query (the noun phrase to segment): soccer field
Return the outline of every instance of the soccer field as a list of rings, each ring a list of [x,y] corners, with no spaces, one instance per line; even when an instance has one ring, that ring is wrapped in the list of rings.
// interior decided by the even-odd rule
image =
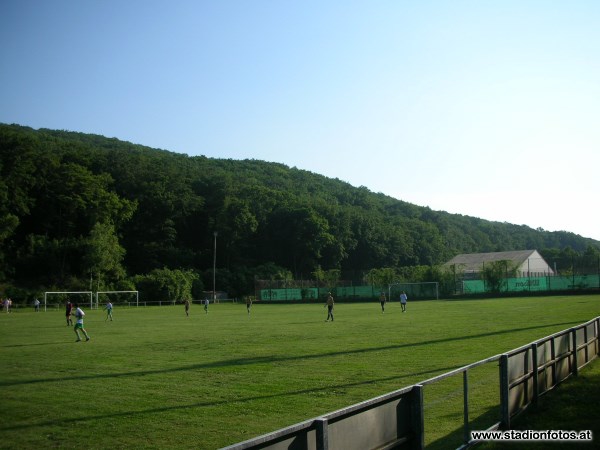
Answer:
[[[588,296],[409,302],[406,314],[402,313],[398,303],[389,303],[383,315],[378,302],[335,305],[335,322],[325,322],[327,311],[322,304],[280,305],[254,305],[249,317],[244,304],[211,304],[208,315],[195,303],[186,318],[183,305],[141,308],[114,308],[114,322],[106,322],[104,311],[86,309],[85,326],[92,340],[76,343],[72,327],[66,327],[63,309],[37,313],[27,309],[0,316],[1,448],[100,448],[216,449],[383,394],[516,347],[600,316],[600,295]],[[426,426],[429,441],[437,441],[455,429],[435,424]],[[461,398],[456,399],[451,385],[435,402],[459,404],[458,417],[462,418]],[[495,382],[498,368],[474,376],[473,385]],[[489,386],[492,404],[498,387]]]

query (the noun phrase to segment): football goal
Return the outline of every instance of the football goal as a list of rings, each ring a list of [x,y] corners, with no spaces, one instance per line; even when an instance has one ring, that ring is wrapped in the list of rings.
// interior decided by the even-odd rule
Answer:
[[[93,291],[56,291],[52,292],[48,291],[44,293],[44,311],[48,310],[47,309],[47,303],[48,297],[52,295],[56,295],[60,296],[59,301],[61,302],[67,299],[71,296],[84,296],[87,303],[87,298],[89,295],[89,299],[90,309],[94,308],[93,307]]]
[[[96,293],[95,304],[96,308],[99,308],[99,294],[108,295],[117,295],[117,299],[119,300],[124,297],[120,294],[126,294],[127,301],[122,301],[119,303],[127,303],[129,307],[134,302],[130,301],[134,293],[135,295],[135,307],[139,306],[139,291],[135,290],[128,291],[97,291]]]
[[[388,286],[388,300],[399,299],[400,295],[403,290],[407,295],[408,299],[439,299],[439,282],[417,282],[413,283],[390,283]]]

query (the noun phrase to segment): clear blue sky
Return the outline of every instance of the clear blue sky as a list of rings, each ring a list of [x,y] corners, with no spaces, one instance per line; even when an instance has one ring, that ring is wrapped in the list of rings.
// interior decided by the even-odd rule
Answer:
[[[0,122],[97,134],[181,153],[219,158],[267,160],[314,172],[433,209],[551,230],[565,230],[600,240],[600,1],[449,1],[344,1],[56,0],[4,0],[0,2]]]

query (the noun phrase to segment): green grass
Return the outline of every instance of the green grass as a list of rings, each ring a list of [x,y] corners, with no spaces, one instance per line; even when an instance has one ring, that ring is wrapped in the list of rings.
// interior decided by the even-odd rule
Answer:
[[[587,296],[458,301],[409,302],[407,314],[402,314],[397,303],[387,305],[386,314],[381,314],[378,303],[336,304],[335,322],[325,323],[326,311],[321,304],[301,305],[255,305],[249,318],[243,304],[213,304],[207,316],[197,304],[192,307],[190,317],[185,316],[183,307],[114,308],[114,322],[104,322],[104,312],[86,310],[86,326],[92,341],[76,343],[72,328],[66,327],[62,310],[37,313],[26,311],[0,315],[0,435],[0,448],[89,448],[214,449],[257,436],[421,381],[442,373],[522,345],[600,315],[600,296]],[[425,389],[427,442],[434,448],[455,432],[462,419],[461,377]],[[473,420],[493,420],[497,403],[497,367],[484,366],[470,375],[470,384],[477,389],[472,398]]]

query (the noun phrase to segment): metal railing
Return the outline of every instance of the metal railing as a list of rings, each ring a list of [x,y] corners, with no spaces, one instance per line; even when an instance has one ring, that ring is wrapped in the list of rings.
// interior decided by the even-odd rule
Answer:
[[[222,450],[268,449],[275,450],[352,450],[425,449],[425,412],[424,391],[425,387],[454,376],[462,375],[463,416],[461,448],[466,448],[475,443],[470,438],[471,426],[469,396],[469,372],[477,367],[492,363],[499,363],[498,379],[500,412],[496,422],[489,424],[488,430],[509,429],[513,418],[538,400],[539,396],[551,390],[571,375],[577,375],[579,369],[600,355],[600,316],[579,326],[562,331],[506,353],[491,357],[387,394],[243,442],[226,447]]]

